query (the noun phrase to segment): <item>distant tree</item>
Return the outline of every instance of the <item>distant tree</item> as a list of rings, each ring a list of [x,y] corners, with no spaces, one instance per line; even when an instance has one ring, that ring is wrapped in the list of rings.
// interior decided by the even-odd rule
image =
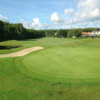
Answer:
[[[3,41],[5,36],[4,29],[4,24],[1,20],[0,23],[0,41]]]
[[[99,28],[85,28],[83,29],[82,30],[82,31],[87,32],[91,32],[98,29]]]
[[[55,34],[57,30],[45,30],[46,37],[55,37]]]
[[[80,36],[82,32],[82,30],[80,29],[70,29],[68,33],[68,37],[71,37],[75,36],[76,37],[80,37]]]
[[[15,38],[19,40],[23,38],[24,27],[23,26],[21,23],[17,23],[19,24],[14,24],[16,36],[17,37]]]
[[[77,29],[66,29],[52,30],[40,30],[28,29],[24,28],[22,24],[20,23],[13,24],[13,23],[11,24],[7,22],[0,21],[0,41],[10,40],[17,39],[15,40],[30,39],[34,38],[49,37],[60,37],[58,38],[65,37],[63,38],[70,37],[74,37],[72,36],[76,37],[80,37],[81,33],[84,32],[90,32],[98,29],[100,28],[91,28]]]
[[[67,35],[68,31],[66,30],[58,30],[56,36],[59,37],[65,37],[63,38],[67,37]]]

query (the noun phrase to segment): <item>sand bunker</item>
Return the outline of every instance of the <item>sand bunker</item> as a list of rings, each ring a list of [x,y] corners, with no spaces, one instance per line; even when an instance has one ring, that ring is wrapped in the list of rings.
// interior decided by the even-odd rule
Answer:
[[[0,58],[11,57],[17,57],[26,55],[30,53],[38,50],[43,49],[43,47],[37,46],[38,47],[33,47],[22,50],[17,52],[6,54],[4,54],[0,55]]]

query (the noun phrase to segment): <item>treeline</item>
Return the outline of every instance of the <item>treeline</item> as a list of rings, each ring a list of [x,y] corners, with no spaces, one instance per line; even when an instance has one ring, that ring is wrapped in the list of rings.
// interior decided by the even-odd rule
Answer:
[[[19,40],[30,39],[34,38],[49,37],[60,37],[58,38],[65,37],[63,38],[75,36],[76,37],[80,37],[80,36],[83,30],[85,32],[90,32],[97,29],[98,28],[92,28],[78,29],[68,29],[54,30],[40,30],[28,29],[24,28],[22,24],[20,23],[13,24],[6,22],[0,21],[0,41],[11,40]]]
[[[25,29],[21,23],[11,24],[7,22],[0,21],[0,41],[9,40],[15,40],[13,39],[18,40],[27,39],[34,38],[38,38],[46,36],[45,35],[45,34],[41,32],[43,31],[38,31],[31,29]]]

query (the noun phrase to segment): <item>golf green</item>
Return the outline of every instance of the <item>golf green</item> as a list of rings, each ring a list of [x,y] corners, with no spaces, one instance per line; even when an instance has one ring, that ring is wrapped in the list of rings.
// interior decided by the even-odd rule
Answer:
[[[21,50],[27,49],[33,47],[39,46],[44,47],[44,49],[36,51],[21,57],[0,58],[0,100],[100,100],[100,39],[88,39],[90,38],[84,39],[57,38],[53,38],[49,37],[51,38],[46,38],[19,41],[14,40],[1,42],[0,45],[8,46],[19,45],[19,44],[23,46],[24,47],[7,50],[0,50],[0,54],[5,54],[14,52],[18,52]]]
[[[56,47],[54,48],[47,48],[43,50],[37,51],[21,58],[19,58],[19,59],[21,63],[20,67],[17,66],[20,71],[32,77],[33,77],[46,80],[50,80],[54,81],[55,80],[59,81],[64,80],[64,81],[73,80],[81,80],[79,79],[88,80],[100,78],[100,57],[99,48],[94,48],[94,49],[90,47],[82,48],[84,47]]]

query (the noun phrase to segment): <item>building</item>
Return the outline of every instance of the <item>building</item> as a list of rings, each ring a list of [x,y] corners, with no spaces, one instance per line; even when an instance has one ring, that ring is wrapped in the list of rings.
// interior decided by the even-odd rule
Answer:
[[[92,34],[100,35],[100,29],[98,29],[94,31],[93,30]]]
[[[90,32],[84,32],[80,33],[82,34],[82,37],[90,36],[91,37],[96,37],[100,36],[100,29],[97,29],[97,30]]]
[[[88,35],[92,34],[92,32],[82,32],[82,35]]]

